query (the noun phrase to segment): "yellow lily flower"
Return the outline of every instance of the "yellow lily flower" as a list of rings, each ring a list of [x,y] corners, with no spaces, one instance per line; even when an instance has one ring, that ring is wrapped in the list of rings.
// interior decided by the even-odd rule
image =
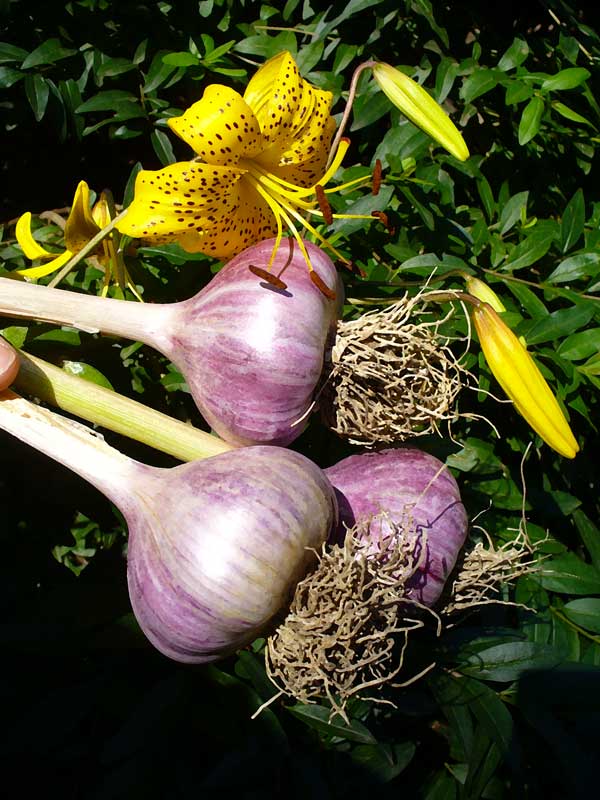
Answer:
[[[331,166],[326,166],[335,123],[330,114],[332,94],[314,87],[302,78],[290,53],[284,52],[267,61],[251,79],[243,96],[224,85],[209,85],[201,98],[181,116],[168,120],[170,128],[194,149],[196,159],[176,163],[157,171],[141,171],[136,179],[134,200],[117,228],[123,233],[153,244],[177,241],[187,252],[202,252],[220,259],[228,259],[254,243],[272,236],[277,236],[276,251],[285,226],[296,238],[312,273],[312,268],[296,224],[306,228],[324,245],[333,249],[305,218],[306,214],[319,216],[329,222],[332,218],[323,188],[339,167],[349,143],[342,140]]]
[[[517,410],[549,446],[562,455],[573,459],[579,450],[579,446],[555,397],[532,357],[516,336],[502,320],[495,309],[488,302],[481,302],[472,309],[472,316],[484,355],[491,370],[506,394],[513,402]]]
[[[81,181],[76,189],[71,210],[65,225],[64,234],[66,250],[59,254],[51,253],[34,240],[31,229],[31,212],[25,212],[18,220],[15,231],[17,240],[27,258],[32,259],[49,260],[49,263],[40,266],[14,270],[15,274],[35,279],[49,275],[59,269],[87,244],[89,240],[99,232],[100,228],[95,221],[90,210],[89,195],[89,187],[85,181]]]
[[[438,104],[423,87],[400,71],[385,63],[375,63],[372,68],[374,78],[381,89],[392,103],[412,122],[423,130],[459,160],[464,161],[469,157],[469,152],[463,137],[450,119]]]
[[[94,237],[110,223],[114,216],[114,210],[111,196],[106,192],[102,192],[97,202],[90,209],[90,192],[88,184],[82,180],[76,188],[71,209],[64,228],[64,239],[66,248],[61,254],[52,253],[40,245],[33,237],[31,226],[31,212],[24,213],[18,220],[15,231],[17,240],[27,258],[33,260],[38,259],[49,262],[42,265],[15,270],[11,275],[37,279],[49,275],[58,270],[85,247]],[[91,253],[104,269],[105,276],[102,294],[106,296],[112,277],[123,290],[127,285],[137,298],[141,299],[124,266],[115,242],[114,235],[110,232]]]

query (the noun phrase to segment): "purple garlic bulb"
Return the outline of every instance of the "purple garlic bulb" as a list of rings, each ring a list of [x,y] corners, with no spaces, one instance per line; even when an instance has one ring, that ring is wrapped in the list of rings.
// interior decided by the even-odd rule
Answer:
[[[335,489],[340,513],[339,523],[334,539],[341,542],[347,527],[352,527],[360,520],[378,515],[384,512],[400,524],[410,519],[416,533],[416,548],[424,548],[424,553],[419,550],[418,555],[423,557],[422,567],[405,585],[408,597],[431,607],[438,599],[466,538],[468,527],[468,518],[462,502],[457,484],[449,469],[438,459],[418,449],[407,447],[353,455],[324,470]],[[380,525],[369,527],[369,536],[379,536]]]
[[[8,432],[75,471],[109,497],[122,512],[129,529],[128,582],[132,608],[145,635],[165,655],[180,662],[205,663],[222,657],[261,635],[288,602],[298,581],[329,535],[337,514],[335,494],[323,471],[303,455],[280,447],[260,446],[239,449],[167,469],[154,468],[128,458],[82,427],[6,391],[0,398],[0,429]]]
[[[271,271],[275,276],[282,271],[287,289],[279,289],[251,273],[250,266],[266,269],[274,246],[273,238],[250,247],[228,262],[203,290],[187,301],[169,304],[148,304],[97,297],[0,278],[0,313],[70,325],[83,330],[113,334],[149,344],[167,356],[182,372],[201,414],[222,438],[237,446],[253,444],[288,445],[306,427],[315,389],[322,373],[326,348],[334,336],[343,288],[330,257],[313,244],[305,243],[313,268],[323,283],[336,290],[336,299],[327,298],[312,281],[303,255],[295,240],[284,240],[278,249]]]

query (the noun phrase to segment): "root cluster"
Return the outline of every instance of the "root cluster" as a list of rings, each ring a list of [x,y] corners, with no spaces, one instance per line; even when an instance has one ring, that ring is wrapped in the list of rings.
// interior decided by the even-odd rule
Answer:
[[[454,420],[457,415],[454,404],[467,374],[450,348],[448,338],[440,333],[440,327],[447,319],[419,313],[419,320],[413,319],[427,304],[427,293],[411,298],[407,296],[385,310],[368,313],[355,320],[339,323],[336,341],[331,352],[331,370],[321,395],[321,408],[326,425],[352,443],[368,446],[400,442],[410,437],[438,432],[440,422]]]
[[[538,560],[535,556],[535,551],[524,534],[520,533],[515,540],[507,543],[496,549],[491,540],[478,542],[464,551],[457,565],[454,578],[448,585],[448,590],[441,611],[445,616],[461,611],[465,611],[486,604],[504,602],[499,599],[501,590],[521,576],[531,573],[536,567]]]
[[[382,519],[382,534],[375,549],[371,538],[366,548],[369,525],[373,526],[373,520],[369,520],[348,532],[344,542],[320,553],[317,569],[298,584],[288,616],[267,642],[266,663],[268,675],[280,691],[305,703],[315,702],[319,698],[327,697],[333,710],[345,718],[345,706],[350,698],[356,696],[378,701],[377,689],[392,682],[402,671],[405,651],[411,632],[424,626],[423,615],[417,613],[422,607],[404,597],[404,583],[421,567],[415,554],[415,529],[400,528],[384,515]]]
[[[501,590],[520,576],[534,571],[537,563],[535,551],[522,531],[514,541],[495,549],[492,542],[479,541],[466,550],[448,584],[437,613],[407,598],[404,585],[424,565],[420,563],[426,548],[416,546],[420,538],[409,516],[399,525],[386,514],[362,521],[347,533],[343,544],[325,548],[319,553],[317,568],[298,584],[287,616],[266,643],[266,672],[279,691],[275,697],[285,694],[303,703],[313,703],[321,699],[329,700],[332,716],[337,713],[347,721],[346,705],[354,697],[379,702],[391,702],[383,698],[382,691],[385,686],[397,687],[409,685],[435,666],[434,660],[415,674],[408,675],[405,657],[411,636],[417,629],[433,625],[438,637],[443,627],[452,627],[453,615],[490,603],[502,603]]]

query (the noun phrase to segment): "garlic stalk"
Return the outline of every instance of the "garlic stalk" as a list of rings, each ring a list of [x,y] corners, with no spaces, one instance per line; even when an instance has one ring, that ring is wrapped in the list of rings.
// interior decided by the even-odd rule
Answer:
[[[240,449],[168,469],[149,467],[125,456],[82,427],[6,391],[0,394],[0,427],[83,476],[118,506],[129,528],[128,583],[132,608],[146,636],[162,653],[180,662],[199,663],[215,660],[248,643],[269,627],[328,535],[336,515],[336,502],[332,487],[322,471],[302,455],[281,448],[260,446]]]

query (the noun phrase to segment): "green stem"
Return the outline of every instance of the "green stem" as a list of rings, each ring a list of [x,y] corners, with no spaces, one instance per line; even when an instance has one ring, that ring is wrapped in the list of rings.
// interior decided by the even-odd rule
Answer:
[[[141,442],[183,461],[189,461],[223,453],[234,448],[217,437],[179,421],[110,390],[78,377],[70,375],[61,369],[33,356],[20,351],[20,371],[13,386],[20,391],[110,430]]]
[[[565,290],[543,282],[537,282],[519,278],[507,273],[499,273],[490,269],[482,268],[482,271],[497,278],[502,281],[515,282],[523,284],[542,291],[549,291],[562,296],[568,295],[572,290]],[[579,297],[600,302],[600,297],[578,292],[575,292]]]
[[[358,80],[363,71],[371,68],[375,65],[374,61],[370,60],[359,65],[355,70],[352,77],[350,86],[348,96],[342,118],[331,147],[329,156],[326,167],[330,166],[335,156],[337,149],[342,138],[351,112],[354,99],[356,93]]]
[[[96,248],[99,243],[114,229],[116,225],[123,217],[126,213],[128,209],[124,209],[115,217],[111,221],[108,225],[101,230],[77,253],[65,265],[55,276],[49,284],[49,287],[54,287],[85,257]]]
[[[591,634],[571,621],[567,616],[563,614],[554,607],[550,606],[550,612],[560,619],[577,632],[586,638],[600,645],[600,637],[595,636]]]

